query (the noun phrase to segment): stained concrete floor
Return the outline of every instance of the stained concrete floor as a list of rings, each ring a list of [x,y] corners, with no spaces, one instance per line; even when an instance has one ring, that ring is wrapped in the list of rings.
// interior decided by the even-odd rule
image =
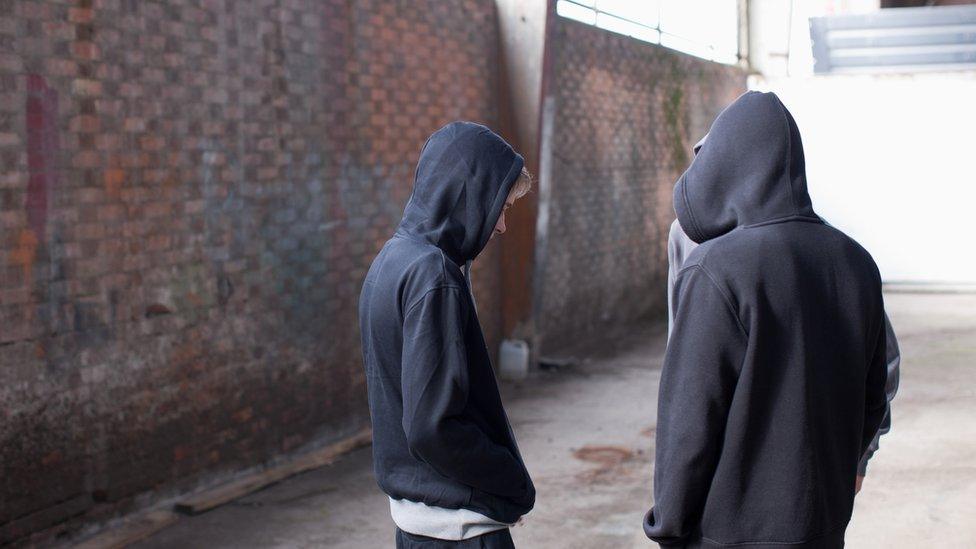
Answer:
[[[503,386],[504,397],[527,463],[538,487],[537,507],[512,534],[521,548],[596,549],[652,546],[640,531],[640,518],[650,503],[656,395],[664,346],[664,331],[660,327],[639,329],[561,371],[536,372],[527,382]],[[901,387],[894,405],[892,432],[882,439],[882,448],[873,460],[847,535],[848,548],[976,547],[976,294],[931,294],[889,293],[885,299],[904,354]],[[183,520],[134,547],[151,548],[331,547],[355,549],[393,547],[393,524],[389,517],[387,500],[374,484],[368,448],[354,452],[333,465],[302,474],[207,513]]]

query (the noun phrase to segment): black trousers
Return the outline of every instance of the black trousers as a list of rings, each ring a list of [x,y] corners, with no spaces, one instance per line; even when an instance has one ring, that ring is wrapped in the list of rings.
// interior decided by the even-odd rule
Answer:
[[[476,537],[459,541],[441,540],[408,533],[396,528],[396,549],[514,549],[514,544],[508,528],[498,530]]]

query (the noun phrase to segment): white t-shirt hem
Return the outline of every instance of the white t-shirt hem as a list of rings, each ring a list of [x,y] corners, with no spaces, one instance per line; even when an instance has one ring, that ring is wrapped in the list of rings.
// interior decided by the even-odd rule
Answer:
[[[446,509],[404,499],[390,498],[391,517],[398,528],[411,534],[443,540],[458,541],[472,538],[509,527],[511,524],[500,522],[469,509]]]

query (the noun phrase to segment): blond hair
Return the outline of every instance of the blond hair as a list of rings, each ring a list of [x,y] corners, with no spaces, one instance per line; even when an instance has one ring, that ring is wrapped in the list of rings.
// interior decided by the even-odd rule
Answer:
[[[513,199],[518,199],[530,192],[532,186],[533,178],[530,172],[524,167],[523,167],[518,177],[512,186],[510,193]]]

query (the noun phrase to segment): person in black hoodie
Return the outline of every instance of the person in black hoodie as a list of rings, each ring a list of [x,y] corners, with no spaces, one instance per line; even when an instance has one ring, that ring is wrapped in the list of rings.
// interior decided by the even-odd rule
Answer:
[[[870,255],[852,239],[823,222],[814,212],[806,187],[804,158],[799,131],[790,113],[773,93],[747,92],[717,117],[698,155],[674,187],[674,205],[681,228],[698,245],[676,277],[675,313],[660,383],[654,480],[654,505],[643,520],[646,535],[665,547],[713,547],[806,549],[842,547],[853,504],[859,461],[878,429],[886,410],[886,339],[880,275]]]
[[[505,232],[504,212],[531,184],[522,159],[504,140],[484,126],[468,122],[452,122],[431,135],[420,154],[412,193],[398,228],[374,260],[364,282],[359,303],[361,336],[373,430],[374,469],[380,488],[390,497],[391,513],[397,526],[396,547],[514,547],[508,528],[534,507],[535,489],[521,457],[502,403],[471,293],[470,265],[494,234]]]

